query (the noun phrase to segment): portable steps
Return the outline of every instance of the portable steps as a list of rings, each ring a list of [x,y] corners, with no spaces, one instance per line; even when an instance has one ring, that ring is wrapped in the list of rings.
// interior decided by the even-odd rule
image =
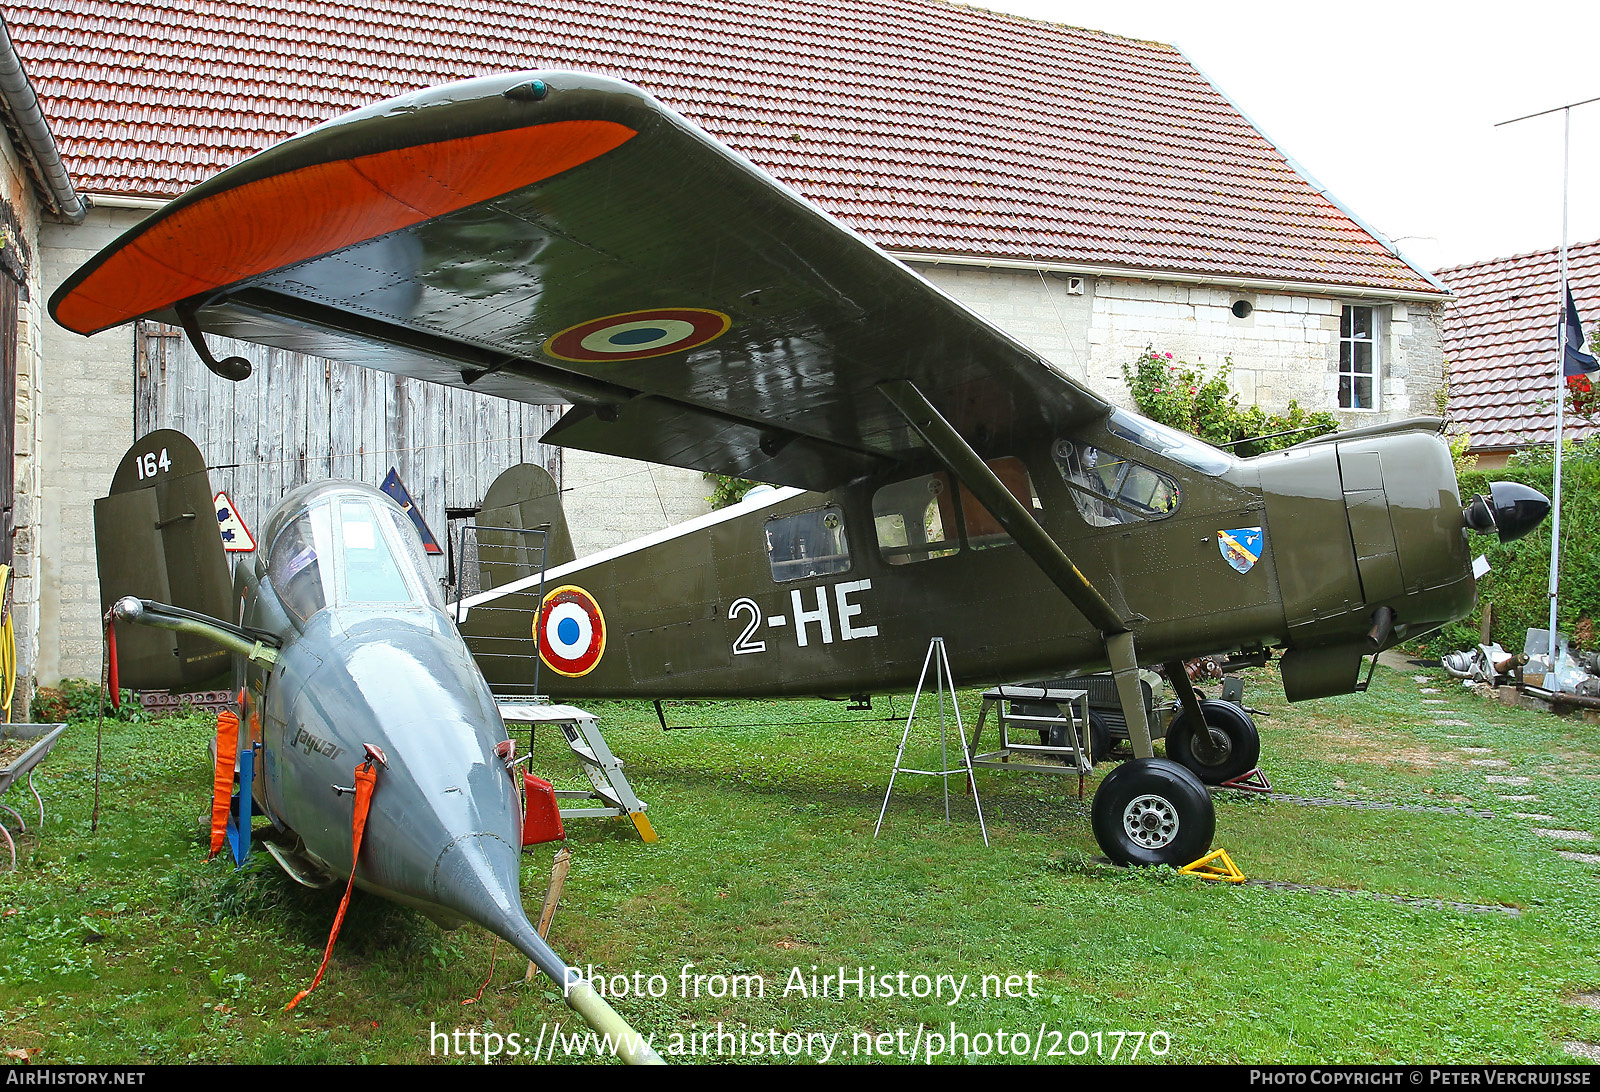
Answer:
[[[657,836],[645,814],[648,805],[637,797],[623,772],[623,763],[611,752],[598,727],[598,717],[574,706],[529,701],[525,699],[501,699],[498,703],[500,713],[506,724],[551,725],[559,728],[592,786],[591,791],[555,789],[557,801],[573,801],[575,806],[559,808],[562,820],[588,817],[627,816],[644,842],[654,842]]]

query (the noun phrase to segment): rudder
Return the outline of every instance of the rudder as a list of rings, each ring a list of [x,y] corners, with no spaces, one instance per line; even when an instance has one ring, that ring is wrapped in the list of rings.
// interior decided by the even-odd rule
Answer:
[[[213,495],[203,455],[188,437],[174,430],[158,430],[136,440],[123,457],[113,477],[109,495],[95,502],[95,534],[102,614],[124,595],[157,601],[224,619],[235,618],[228,561],[213,507]],[[120,684],[140,690],[202,690],[231,672],[231,654],[203,638],[145,626],[122,625],[117,632]]]

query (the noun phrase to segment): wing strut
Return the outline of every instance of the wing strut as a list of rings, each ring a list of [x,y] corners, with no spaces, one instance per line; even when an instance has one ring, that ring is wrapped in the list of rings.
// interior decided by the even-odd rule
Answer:
[[[1137,675],[1137,658],[1130,626],[1025,507],[910,380],[894,380],[877,384],[881,393],[930,446],[941,461],[978,500],[1079,611],[1103,634],[1136,758],[1153,757],[1153,747]]]

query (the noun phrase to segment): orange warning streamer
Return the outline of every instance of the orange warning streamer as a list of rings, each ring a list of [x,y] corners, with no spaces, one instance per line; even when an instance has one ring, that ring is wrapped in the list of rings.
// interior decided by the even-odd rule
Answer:
[[[292,1010],[317,987],[323,977],[351,897],[360,850],[371,800],[375,786],[376,771],[371,759],[355,769],[355,797],[352,832],[352,871],[348,885],[335,917],[322,961],[310,985],[295,996],[285,1007],[285,1011]]]
[[[208,860],[215,856],[226,844],[226,830],[230,812],[239,740],[239,720],[236,714],[225,710],[217,715],[216,760],[214,771],[212,814]]]

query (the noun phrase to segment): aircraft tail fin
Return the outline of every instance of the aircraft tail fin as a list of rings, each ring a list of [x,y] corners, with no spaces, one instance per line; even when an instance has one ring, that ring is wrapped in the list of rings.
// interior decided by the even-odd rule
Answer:
[[[109,495],[95,502],[95,533],[102,613],[124,596],[153,600],[225,620],[237,617],[232,602],[230,570],[213,505],[213,494],[204,458],[190,438],[172,430],[157,430],[137,440],[124,455],[113,478]],[[231,653],[201,636],[123,623],[117,633],[120,686],[142,690],[207,690],[232,671]]]
[[[544,468],[531,462],[511,467],[499,475],[486,492],[481,509],[476,518],[480,589],[486,591],[538,573],[541,563],[546,570],[576,559],[562,504],[559,486]],[[544,536],[527,533],[544,528]]]

